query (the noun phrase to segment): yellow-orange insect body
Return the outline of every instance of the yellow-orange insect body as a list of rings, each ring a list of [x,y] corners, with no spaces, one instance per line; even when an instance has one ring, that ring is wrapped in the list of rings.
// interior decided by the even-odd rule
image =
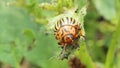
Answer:
[[[66,47],[73,49],[77,49],[75,48],[79,47],[78,42],[80,37],[84,35],[83,34],[81,30],[81,28],[82,28],[80,23],[79,20],[75,19],[71,17],[64,17],[66,18],[61,18],[60,21],[59,19],[55,25],[54,33],[56,37],[57,40],[59,41],[58,44],[61,45],[62,48],[65,48],[63,49],[66,53],[66,50],[69,56],[70,53],[69,51]],[[67,58],[68,56],[65,57],[65,56],[62,58]]]
[[[59,42],[59,45],[64,46],[66,46],[72,44],[77,44],[77,40],[79,39],[80,35],[81,26],[79,22],[80,21],[78,21],[75,19],[71,17],[66,17],[61,19],[56,23],[55,28],[55,30],[54,30],[56,38]]]

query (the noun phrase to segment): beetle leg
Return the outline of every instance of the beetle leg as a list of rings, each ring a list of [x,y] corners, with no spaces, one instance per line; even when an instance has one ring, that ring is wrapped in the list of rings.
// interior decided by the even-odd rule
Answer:
[[[66,46],[63,46],[62,50],[60,54],[60,59],[63,60],[64,58],[68,59],[68,55],[66,53],[65,55]]]

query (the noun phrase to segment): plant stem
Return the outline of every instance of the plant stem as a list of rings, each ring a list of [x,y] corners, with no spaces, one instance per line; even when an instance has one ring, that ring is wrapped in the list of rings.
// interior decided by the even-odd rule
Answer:
[[[111,66],[113,62],[115,49],[117,45],[118,39],[119,34],[120,36],[120,23],[119,23],[116,29],[116,33],[115,31],[112,39],[111,42],[107,55],[106,59],[105,68],[114,68]],[[120,21],[119,20],[119,22],[120,22]]]
[[[80,45],[80,49],[76,52],[77,57],[80,58],[81,62],[86,65],[86,68],[95,68],[95,66],[87,50],[85,43],[83,43]]]
[[[107,55],[106,59],[105,68],[113,68],[113,64],[114,56],[115,49],[117,45],[119,36],[120,34],[120,21],[119,16],[120,18],[120,13],[119,12],[120,8],[117,7],[120,6],[120,4],[119,0],[115,0],[116,8],[117,12],[116,10],[116,17],[118,24],[116,28],[116,30],[113,35],[113,37],[111,41],[111,42]]]

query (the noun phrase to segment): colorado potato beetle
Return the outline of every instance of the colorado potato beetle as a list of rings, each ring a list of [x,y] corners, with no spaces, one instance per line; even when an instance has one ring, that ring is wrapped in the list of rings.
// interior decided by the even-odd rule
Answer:
[[[84,35],[82,31],[82,27],[79,21],[79,20],[76,19],[71,17],[66,17],[59,19],[55,25],[54,34],[56,38],[59,42],[58,43],[61,47],[63,49],[61,53],[63,59],[66,58],[68,58],[68,56],[70,53],[70,51],[79,47],[79,46],[78,42],[81,36],[82,38]],[[64,53],[62,52],[66,52],[66,54]]]

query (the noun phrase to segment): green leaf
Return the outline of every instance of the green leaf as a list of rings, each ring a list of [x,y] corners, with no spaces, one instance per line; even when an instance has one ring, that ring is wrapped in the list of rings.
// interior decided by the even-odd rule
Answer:
[[[74,5],[78,7],[80,10],[83,6],[87,6],[88,4],[87,0],[74,0]]]
[[[110,20],[114,18],[116,13],[115,9],[115,5],[114,0],[92,0],[97,10],[105,19]]]
[[[14,67],[16,68],[20,68],[19,64],[21,60],[24,55],[25,51],[26,52],[29,45],[29,43],[30,45],[33,39],[33,37],[35,38],[34,34],[30,33],[33,32],[34,33],[36,29],[36,25],[24,9],[14,7],[5,5],[6,4],[2,2],[1,1],[0,6],[3,6],[0,9],[1,10],[0,13],[0,54],[1,52],[0,57],[0,61],[10,64]],[[23,33],[27,30],[29,30],[29,33],[27,34],[25,34]],[[27,38],[30,37],[33,36],[32,38]],[[32,36],[29,36],[30,35]]]
[[[63,67],[64,68],[68,68],[67,61],[63,60],[65,61],[62,61],[57,59],[59,56],[60,51],[59,53],[60,49],[59,47],[58,49],[58,45],[56,40],[53,35],[47,36],[41,33],[40,33],[37,38],[38,39],[37,43],[38,42],[37,46],[32,50],[26,53],[26,56],[25,56],[27,60],[33,63],[34,64],[39,66],[43,68],[49,68],[47,67],[52,68],[59,68]]]

